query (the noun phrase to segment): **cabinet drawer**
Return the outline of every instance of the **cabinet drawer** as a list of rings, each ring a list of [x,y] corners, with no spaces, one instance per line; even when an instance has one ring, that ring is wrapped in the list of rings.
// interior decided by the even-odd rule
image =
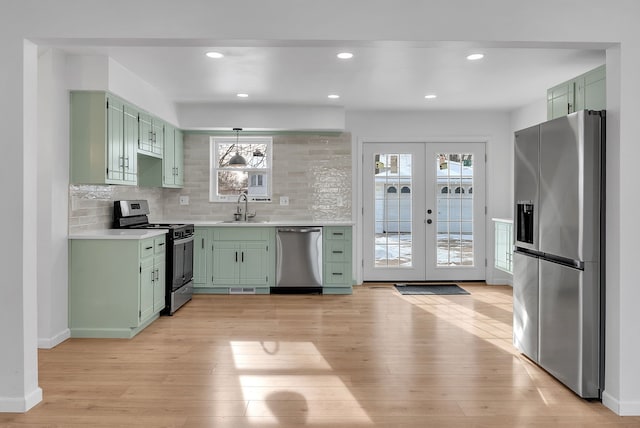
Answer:
[[[350,242],[345,240],[328,240],[325,245],[325,262],[346,262],[350,261]]]
[[[324,284],[349,284],[351,272],[348,272],[350,265],[345,263],[325,263],[325,275]]]
[[[154,255],[155,247],[154,238],[142,240],[139,244],[140,248],[140,257],[143,258],[150,257]]]
[[[325,227],[323,232],[325,239],[330,240],[350,240],[350,229],[341,227]]]
[[[154,238],[154,254],[161,254],[166,252],[166,236],[165,235],[158,237]]]
[[[269,229],[260,227],[247,226],[245,227],[218,227],[214,228],[213,239],[216,241],[257,241],[269,239]]]

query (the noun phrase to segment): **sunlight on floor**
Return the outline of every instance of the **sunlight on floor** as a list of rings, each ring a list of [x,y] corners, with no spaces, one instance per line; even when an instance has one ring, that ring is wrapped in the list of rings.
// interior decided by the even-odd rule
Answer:
[[[247,402],[246,417],[253,424],[278,426],[286,418],[287,424],[298,423],[302,425],[315,424],[330,425],[336,418],[352,426],[365,426],[374,424],[339,376],[332,374],[332,368],[312,342],[280,342],[234,341],[230,342],[243,396]],[[268,375],[259,375],[260,371],[270,372]],[[275,370],[281,374],[272,374]]]
[[[476,308],[456,303],[454,298],[450,296],[435,295],[431,296],[419,295],[405,295],[401,298],[449,323],[490,343],[504,351],[515,355],[519,354],[512,343],[512,325],[478,312]],[[487,297],[479,298],[468,296],[457,296],[468,301],[469,297],[488,305],[511,312],[511,305],[501,300],[499,296],[493,299]]]

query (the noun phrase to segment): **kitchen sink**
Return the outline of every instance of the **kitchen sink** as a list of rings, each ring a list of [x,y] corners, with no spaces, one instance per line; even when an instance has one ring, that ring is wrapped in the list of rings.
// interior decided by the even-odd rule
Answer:
[[[268,221],[251,220],[247,221],[237,220],[239,221],[233,220],[225,220],[227,221],[223,221],[220,223],[229,224],[261,224],[268,223]]]

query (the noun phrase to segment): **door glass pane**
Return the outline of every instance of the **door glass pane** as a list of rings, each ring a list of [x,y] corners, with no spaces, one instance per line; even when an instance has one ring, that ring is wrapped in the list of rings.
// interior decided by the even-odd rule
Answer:
[[[393,267],[412,267],[412,250],[413,246],[412,235],[412,154],[393,153],[395,154],[375,154],[375,170],[374,175],[375,197],[375,268]]]
[[[438,154],[435,159],[436,165],[437,233],[437,266],[473,266],[474,261],[473,242],[473,158],[472,154],[452,153]]]

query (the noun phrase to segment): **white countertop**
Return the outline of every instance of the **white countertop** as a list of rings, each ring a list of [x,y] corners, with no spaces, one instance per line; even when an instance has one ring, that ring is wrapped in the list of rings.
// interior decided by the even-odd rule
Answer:
[[[241,221],[237,222],[211,221],[187,221],[197,226],[204,227],[208,226],[225,227],[267,227],[290,226],[312,226],[316,227],[325,226],[353,226],[354,222],[338,221],[263,221],[265,222],[257,221],[251,221],[245,222]]]
[[[268,227],[291,226],[307,226],[311,227],[332,226],[344,226],[348,227],[353,226],[354,222],[340,221],[270,221],[228,222],[217,220],[210,221],[170,220],[155,220],[152,222],[173,223],[186,223],[201,227]],[[140,240],[166,234],[168,229],[105,229],[103,230],[95,230],[73,233],[68,236],[69,239],[119,239]]]
[[[504,218],[492,218],[492,221],[507,223],[513,223],[513,221],[512,219]]]
[[[69,239],[106,239],[129,240],[140,240],[154,237],[166,234],[169,231],[166,229],[106,229],[102,230],[95,230],[75,233],[68,236]]]

